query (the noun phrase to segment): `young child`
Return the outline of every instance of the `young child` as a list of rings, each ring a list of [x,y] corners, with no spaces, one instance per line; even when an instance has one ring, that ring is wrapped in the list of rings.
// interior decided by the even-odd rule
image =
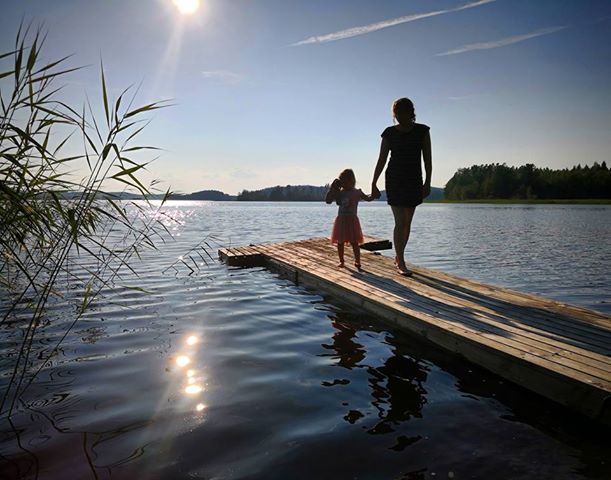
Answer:
[[[355,188],[356,180],[353,170],[349,169],[345,169],[340,173],[339,178],[334,180],[325,198],[326,203],[329,204],[334,201],[339,205],[338,214],[334,222],[331,239],[332,243],[337,244],[338,254],[340,262],[338,267],[344,267],[344,246],[347,242],[352,246],[355,260],[355,267],[360,271],[361,267],[360,260],[360,252],[359,245],[363,243],[363,236],[359,220],[357,216],[357,209],[359,200],[371,201],[375,198],[371,195],[367,195],[360,190]]]

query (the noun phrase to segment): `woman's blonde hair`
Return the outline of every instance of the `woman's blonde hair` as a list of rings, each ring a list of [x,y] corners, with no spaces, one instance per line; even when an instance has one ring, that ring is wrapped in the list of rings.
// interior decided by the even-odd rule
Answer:
[[[416,116],[413,102],[408,98],[404,97],[398,99],[393,102],[392,109],[393,116],[397,121],[401,125],[407,125],[410,123],[415,122]]]

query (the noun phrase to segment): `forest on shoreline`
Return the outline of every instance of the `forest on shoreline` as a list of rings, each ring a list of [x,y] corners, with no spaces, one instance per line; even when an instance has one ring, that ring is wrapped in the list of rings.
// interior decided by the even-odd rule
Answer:
[[[603,161],[601,165],[596,162],[591,166],[578,165],[571,168],[555,170],[547,168],[538,168],[531,163],[517,167],[512,167],[505,164],[488,164],[459,169],[447,183],[444,192],[446,201],[509,200],[547,200],[611,199],[611,171]]]

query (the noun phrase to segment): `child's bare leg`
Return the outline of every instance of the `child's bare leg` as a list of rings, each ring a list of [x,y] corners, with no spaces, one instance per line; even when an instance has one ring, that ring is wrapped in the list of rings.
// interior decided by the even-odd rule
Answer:
[[[337,246],[338,254],[340,262],[338,265],[338,267],[343,267],[344,265],[344,243],[342,242],[338,242]]]
[[[351,243],[354,255],[355,261],[355,266],[359,269],[361,268],[360,255],[360,248],[358,243],[354,242]]]

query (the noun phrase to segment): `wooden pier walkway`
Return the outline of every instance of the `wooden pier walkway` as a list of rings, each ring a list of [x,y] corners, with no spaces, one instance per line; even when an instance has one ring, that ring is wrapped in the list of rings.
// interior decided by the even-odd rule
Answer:
[[[611,426],[611,317],[598,312],[507,289],[495,287],[442,272],[411,266],[413,277],[403,277],[397,274],[391,258],[362,250],[362,272],[354,269],[350,248],[346,249],[346,268],[337,268],[337,252],[326,237],[301,241],[228,248],[219,251],[220,257],[230,265],[245,266],[264,266],[300,284],[328,293],[392,323],[530,390]]]

